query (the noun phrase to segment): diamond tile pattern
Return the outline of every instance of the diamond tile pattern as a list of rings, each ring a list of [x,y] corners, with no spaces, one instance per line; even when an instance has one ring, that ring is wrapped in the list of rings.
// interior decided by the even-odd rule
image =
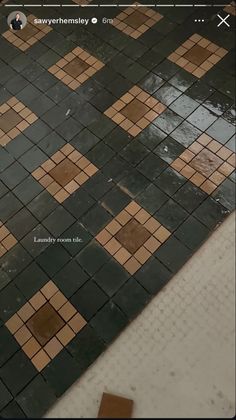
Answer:
[[[194,142],[176,159],[172,162],[171,167],[187,178],[193,183],[204,191],[210,194],[235,170],[235,154],[229,149],[207,135],[203,134]]]
[[[186,41],[172,53],[168,57],[169,60],[183,68],[190,73],[199,78],[203,76],[219,62],[228,52],[225,48],[220,47],[216,44],[198,34],[194,34]]]
[[[56,356],[75,336],[87,323],[84,319],[61,292],[54,283],[50,280],[24,305],[5,323],[7,329],[12,333],[24,352],[29,358],[38,371],[44,369]]]
[[[29,109],[15,97],[11,97],[7,102],[0,106],[0,145],[4,146],[9,143],[9,142],[20,134],[33,123],[39,118]]]
[[[151,122],[164,112],[167,107],[146,92],[137,86],[133,86],[132,88],[110,107],[104,112],[104,114],[134,137],[135,137],[144,129],[149,126]]]
[[[131,6],[127,8],[122,12],[116,16],[116,17],[113,21],[113,25],[118,29],[127,35],[137,40],[140,37],[153,26],[163,18],[161,14],[147,7],[137,7],[141,4],[136,2]]]
[[[26,6],[18,7],[28,18],[28,23],[22,31],[7,30],[6,13],[10,7],[0,7],[2,31],[0,42],[0,390],[0,418],[14,418],[19,417],[42,418],[51,405],[78,379],[124,328],[168,282],[235,207],[235,65],[234,61],[235,35],[233,20],[234,4],[219,8],[219,12],[229,14],[230,28],[217,28],[215,20],[216,8],[204,7],[205,22],[201,24],[201,36],[188,22],[200,17],[198,8],[153,6],[136,3],[113,7],[114,1],[109,1],[109,7],[89,7],[97,2],[86,0],[66,0],[74,7],[55,8],[47,2],[47,7],[34,8],[37,18],[98,18],[98,23],[85,25],[68,24],[36,25],[34,17]],[[121,416],[121,400],[107,398],[107,407],[117,410],[117,400]],[[131,415],[131,402],[123,401],[126,417]],[[110,24],[100,24],[105,11]]]
[[[11,30],[6,31],[2,36],[5,38],[16,47],[23,51],[28,50],[31,46],[35,44],[51,31],[52,31],[52,28],[46,24],[36,24],[34,19],[38,19],[33,15],[28,15],[27,18],[27,25],[21,30],[16,32]]]
[[[67,54],[54,65],[49,68],[49,72],[56,76],[60,80],[70,87],[71,89],[75,90],[98,71],[104,67],[104,64],[99,60],[80,47],[77,47]]]
[[[97,240],[129,273],[133,275],[167,239],[172,234],[166,229],[160,223],[138,204],[133,200],[129,205],[116,216],[96,237]]]
[[[65,200],[90,178],[99,170],[86,158],[71,145],[67,143],[62,149],[57,152],[32,173],[33,177],[38,180],[41,185],[60,203],[61,203]]]

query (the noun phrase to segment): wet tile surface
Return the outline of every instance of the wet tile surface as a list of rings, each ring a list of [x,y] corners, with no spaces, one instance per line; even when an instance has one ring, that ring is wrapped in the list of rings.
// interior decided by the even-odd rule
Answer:
[[[0,416],[4,418],[42,417],[48,409],[96,359],[125,327],[168,282],[235,207],[235,111],[233,105],[235,87],[233,51],[235,43],[234,31],[226,28],[221,37],[214,21],[216,12],[234,14],[234,7],[205,8],[208,25],[189,25],[190,8],[172,8],[128,6],[107,9],[113,21],[112,25],[35,25],[34,18],[45,17],[45,8],[25,9],[30,24],[20,33],[11,33],[4,23],[0,43],[0,307]],[[60,12],[65,17],[77,16],[77,8],[64,8]],[[90,7],[79,8],[81,16],[88,18]],[[0,6],[1,22],[5,23],[6,9]],[[73,0],[74,4],[90,5],[92,1]],[[198,18],[198,10],[192,10],[191,19]],[[53,14],[57,17],[58,11],[53,7]]]

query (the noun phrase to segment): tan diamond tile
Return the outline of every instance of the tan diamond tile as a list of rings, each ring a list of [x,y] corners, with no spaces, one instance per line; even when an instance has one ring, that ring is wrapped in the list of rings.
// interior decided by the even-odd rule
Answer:
[[[34,122],[39,118],[33,113],[23,104],[14,97],[13,97],[5,103],[0,107],[0,146],[6,146],[9,142],[20,134]]]
[[[125,130],[134,137],[135,137],[145,128],[161,114],[166,108],[166,106],[159,102],[159,101],[137,86],[133,86],[132,88],[110,107],[104,112],[105,115]]]
[[[5,225],[0,221],[0,257],[1,257],[5,254],[12,248],[13,248],[15,244],[17,244],[18,241],[17,240],[11,233]]]
[[[225,49],[220,47],[209,40],[205,38],[198,34],[194,34],[186,41],[173,52],[168,56],[168,59],[183,68],[190,73],[199,78],[201,78],[205,74],[218,62],[229,52]]]
[[[142,6],[143,7],[137,7],[141,4],[137,2],[134,3],[119,14],[116,17],[113,21],[113,25],[118,29],[123,32],[127,35],[135,39],[137,39],[163,18],[163,16],[159,13],[150,8]]]
[[[5,327],[12,333],[24,352],[34,365],[39,372],[63,349],[86,324],[86,320],[82,317],[76,309],[58,289],[51,279],[25,304],[5,323]]]
[[[171,167],[191,181],[194,184],[208,194],[210,194],[234,171],[234,167],[233,163],[235,159],[235,154],[230,150],[217,141],[206,134],[203,134],[193,143],[175,160],[171,163]]]
[[[61,150],[57,152],[32,173],[32,175],[59,203],[63,202],[91,177],[98,171],[98,168],[94,165],[71,145],[69,144],[63,146]]]
[[[145,210],[138,204],[134,201],[132,201],[97,235],[95,239],[122,265],[132,275],[142,266],[170,235],[171,233],[165,228]]]
[[[22,30],[18,31],[8,30],[1,35],[16,47],[23,51],[25,51],[31,47],[32,45],[36,43],[52,30],[52,28],[45,24],[37,24],[36,22],[37,18],[32,14],[27,17],[27,24]]]
[[[54,65],[47,70],[54,75],[68,86],[73,90],[75,90],[105,65],[95,57],[90,54],[86,51],[79,47],[77,47],[67,54]]]

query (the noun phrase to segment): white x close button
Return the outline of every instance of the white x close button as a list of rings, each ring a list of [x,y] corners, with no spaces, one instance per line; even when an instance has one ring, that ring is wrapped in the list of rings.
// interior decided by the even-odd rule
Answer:
[[[228,17],[229,19],[230,14],[229,14],[224,18],[220,15],[218,13],[217,15],[220,20],[219,24],[216,26],[219,27],[223,24],[224,24],[228,27],[230,27],[230,25],[227,21]]]

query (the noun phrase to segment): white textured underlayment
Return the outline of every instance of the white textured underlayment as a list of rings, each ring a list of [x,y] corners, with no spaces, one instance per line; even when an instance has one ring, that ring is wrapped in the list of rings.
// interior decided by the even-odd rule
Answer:
[[[234,337],[235,321],[234,240],[234,215],[231,215],[182,269],[118,338],[110,347],[70,389],[48,413],[46,417],[74,417],[87,418],[96,417],[103,390],[133,399],[135,403],[133,416],[138,418],[151,417],[161,418],[170,417],[197,417],[230,418],[235,415],[235,344]]]

